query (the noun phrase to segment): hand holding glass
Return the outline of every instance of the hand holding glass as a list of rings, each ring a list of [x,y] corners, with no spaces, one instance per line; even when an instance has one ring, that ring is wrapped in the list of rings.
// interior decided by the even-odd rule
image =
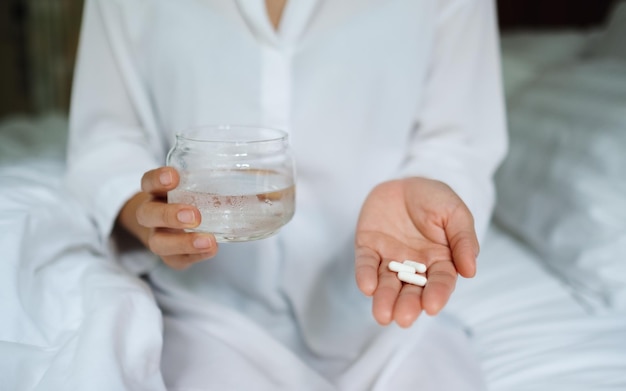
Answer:
[[[194,205],[201,212],[201,224],[192,231],[213,233],[218,242],[232,242],[256,240],[268,237],[274,234],[292,218],[295,210],[295,170],[287,134],[280,130],[268,128],[224,125],[200,127],[177,134],[175,144],[167,156],[167,165],[176,168],[180,176],[180,182],[177,188],[168,193],[168,203],[180,203]]]

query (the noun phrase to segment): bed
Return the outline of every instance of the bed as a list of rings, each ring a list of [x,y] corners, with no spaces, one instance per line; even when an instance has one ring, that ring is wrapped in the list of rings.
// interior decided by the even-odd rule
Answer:
[[[502,59],[510,134],[510,152],[497,174],[498,200],[492,225],[482,245],[477,278],[460,281],[445,313],[465,326],[484,374],[488,390],[626,390],[626,152],[626,3],[622,4],[601,28],[511,32],[502,36]],[[35,117],[7,117],[0,124],[0,245],[3,250],[0,265],[0,390],[165,390],[158,362],[142,359],[159,353],[160,315],[149,287],[112,260],[106,247],[100,244],[90,222],[76,211],[79,206],[62,187],[67,121],[64,115],[52,113]]]

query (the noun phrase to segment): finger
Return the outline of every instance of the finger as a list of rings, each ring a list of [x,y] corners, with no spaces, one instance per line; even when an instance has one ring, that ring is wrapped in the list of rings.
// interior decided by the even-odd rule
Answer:
[[[163,257],[167,256],[205,254],[214,254],[217,249],[217,245],[214,236],[210,234],[194,233],[188,233],[183,231],[171,230],[158,230],[148,239],[148,247],[154,253]]]
[[[476,272],[476,260],[479,250],[479,245],[475,230],[473,217],[467,208],[463,207],[456,210],[448,221],[445,229],[452,254],[452,257],[458,273],[464,277],[473,277]]]
[[[200,253],[198,254],[190,254],[170,256],[162,257],[163,261],[167,265],[171,268],[177,270],[182,270],[186,269],[192,265],[196,263],[204,261],[214,256],[214,253]]]
[[[141,180],[141,185],[142,191],[158,196],[163,196],[170,190],[174,189],[179,184],[179,176],[176,170],[171,167],[161,167],[150,171],[149,171],[144,174]]]
[[[405,328],[410,326],[418,317],[422,310],[422,305],[421,300],[423,289],[422,287],[410,284],[403,284],[397,299],[394,310],[394,319],[398,325]]]
[[[159,201],[147,201],[138,206],[136,214],[137,220],[140,225],[150,228],[173,228],[178,229],[195,228],[200,224],[201,218],[199,210],[193,206],[182,204],[169,204]]]
[[[366,247],[358,247],[356,250],[355,265],[355,275],[357,286],[365,295],[370,296],[373,294],[377,287],[378,283],[378,272],[380,264],[380,256],[373,250]]]
[[[440,261],[432,264],[429,268],[427,274],[428,281],[423,290],[422,295],[422,308],[430,315],[435,315],[444,307],[455,288],[457,277],[457,273],[453,263],[448,261]]]
[[[387,268],[388,260],[384,260],[379,267],[378,284],[373,296],[373,300],[372,309],[374,317],[380,325],[388,325],[393,319],[393,313],[395,304],[402,286],[402,282],[397,277],[396,273],[390,272]]]

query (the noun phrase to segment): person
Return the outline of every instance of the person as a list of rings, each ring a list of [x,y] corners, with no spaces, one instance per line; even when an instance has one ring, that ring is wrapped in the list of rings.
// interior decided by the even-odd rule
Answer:
[[[480,373],[461,332],[445,322],[441,313],[459,278],[475,275],[479,244],[487,228],[494,200],[493,174],[506,152],[506,137],[498,55],[498,38],[493,1],[482,0],[388,1],[259,0],[158,1],[87,0],[85,9],[72,96],[67,184],[88,211],[100,235],[128,271],[148,280],[164,318],[162,365],[164,380],[173,389],[237,389],[253,385],[259,389],[324,389],[367,389],[421,381],[425,389],[480,389]],[[200,223],[200,211],[191,205],[167,203],[166,196],[181,180],[174,168],[163,165],[176,131],[211,123],[253,124],[287,129],[295,155],[297,171],[296,213],[292,221],[271,238],[246,243],[218,244],[210,233],[186,232]],[[428,264],[426,287],[402,283],[387,267],[389,260],[415,259]],[[388,367],[396,360],[402,366],[411,361],[415,369],[404,374]],[[121,244],[134,237],[145,250],[127,251]],[[455,368],[455,379],[435,370],[442,365]]]

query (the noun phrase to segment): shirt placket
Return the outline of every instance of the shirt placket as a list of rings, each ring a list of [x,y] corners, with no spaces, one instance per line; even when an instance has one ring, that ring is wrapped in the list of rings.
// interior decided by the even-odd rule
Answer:
[[[299,41],[317,5],[320,0],[292,0],[288,2],[282,16],[280,31],[275,31],[270,22],[265,7],[264,0],[238,0],[239,8],[248,25],[260,44],[260,107],[262,111],[262,120],[266,126],[280,128],[292,133],[291,113],[292,109],[292,96],[294,85],[293,71],[294,55]]]
[[[263,45],[261,49],[261,94],[260,99],[264,122],[267,126],[274,127],[290,131],[291,125],[290,119],[293,84],[293,50],[288,47],[274,47],[267,45]]]

